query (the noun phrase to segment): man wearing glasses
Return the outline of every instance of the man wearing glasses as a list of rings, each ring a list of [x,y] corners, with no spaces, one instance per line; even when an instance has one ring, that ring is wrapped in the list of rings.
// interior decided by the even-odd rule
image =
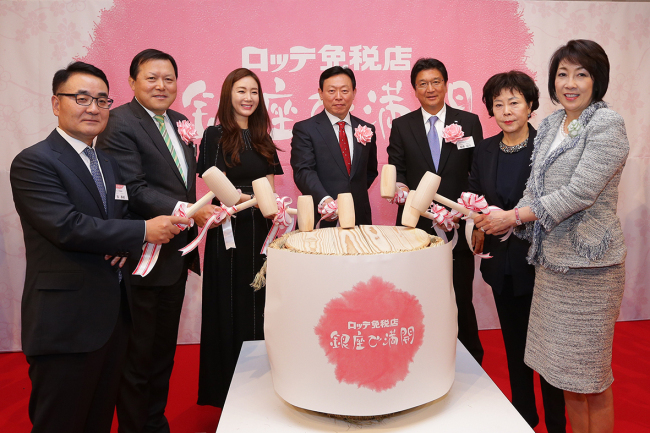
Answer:
[[[116,161],[93,147],[93,140],[106,126],[112,101],[108,95],[109,87],[105,74],[94,66],[77,61],[54,75],[52,107],[59,126],[44,140],[22,151],[12,162],[10,176],[14,202],[23,228],[27,267],[22,303],[22,347],[29,364],[29,375],[32,382],[29,410],[34,432],[110,432],[120,376],[125,357],[129,325],[130,272],[122,257],[139,252],[143,242],[166,243],[180,231],[174,224],[190,222],[184,218],[161,216],[145,222],[125,219],[127,202],[120,192],[122,182]]]
[[[453,200],[459,198],[462,192],[468,191],[468,181],[471,168],[474,146],[483,140],[481,124],[477,115],[453,108],[445,104],[448,76],[444,63],[432,58],[421,58],[414,65],[411,72],[411,84],[422,107],[394,120],[387,150],[389,163],[396,166],[398,184],[404,192],[416,188],[423,175],[429,170],[442,178],[438,191],[439,194]],[[456,246],[453,251],[453,282],[458,310],[458,338],[480,364],[483,357],[483,350],[479,338],[476,316],[472,300],[473,295],[472,288],[474,273],[474,260],[472,252],[465,239],[464,232],[464,221],[460,221],[459,238]],[[464,140],[454,143],[446,141],[443,137],[444,128],[455,123],[462,128]],[[421,218],[417,226],[431,234],[435,233],[429,220]],[[401,224],[402,206],[398,207],[397,224]],[[452,234],[448,233],[449,240]]]

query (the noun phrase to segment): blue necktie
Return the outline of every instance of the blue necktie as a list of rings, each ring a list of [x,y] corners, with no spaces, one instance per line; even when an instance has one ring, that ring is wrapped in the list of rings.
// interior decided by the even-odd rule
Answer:
[[[429,145],[431,152],[434,165],[437,172],[439,164],[440,156],[440,143],[438,137],[437,131],[434,125],[437,120],[438,120],[437,116],[433,116],[429,117],[430,129],[427,136]]]
[[[99,166],[95,151],[91,147],[86,147],[83,152],[90,160],[90,168],[91,174],[101,197],[105,211],[107,212],[106,192]],[[118,281],[121,282],[122,278],[121,270],[118,269]]]
[[[104,185],[99,167],[98,161],[94,149],[88,147],[82,152],[90,159],[90,168],[91,174],[96,185],[102,200],[105,211],[107,212],[106,190]]]

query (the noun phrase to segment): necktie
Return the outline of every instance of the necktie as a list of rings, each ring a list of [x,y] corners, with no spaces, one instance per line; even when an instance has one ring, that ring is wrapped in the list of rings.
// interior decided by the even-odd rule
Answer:
[[[99,166],[95,151],[91,147],[86,147],[82,152],[90,159],[90,168],[91,174],[96,185],[102,200],[105,211],[107,211],[106,191],[99,168]]]
[[[440,144],[438,136],[437,131],[434,125],[437,120],[438,120],[437,116],[432,116],[429,118],[430,128],[429,132],[427,136],[429,145],[431,152],[434,165],[436,172],[439,168],[440,152]]]
[[[185,174],[181,166],[180,161],[166,129],[164,118],[164,116],[160,115],[155,115],[154,118],[157,121],[159,129],[167,147],[168,148],[185,184],[187,185],[187,182]]]
[[[345,121],[341,121],[336,123],[339,125],[339,143],[348,174],[350,176],[351,168],[351,160],[348,140],[347,135],[345,131]]]
[[[83,152],[90,160],[90,168],[91,174],[101,197],[105,211],[107,212],[106,192],[99,166],[95,151],[91,147],[86,147]],[[118,281],[121,282],[122,278],[121,270],[118,270]]]

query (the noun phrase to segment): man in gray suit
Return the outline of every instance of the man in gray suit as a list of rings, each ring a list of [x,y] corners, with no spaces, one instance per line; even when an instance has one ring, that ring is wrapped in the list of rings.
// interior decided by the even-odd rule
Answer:
[[[172,215],[196,200],[196,148],[183,142],[177,131],[177,121],[188,120],[184,115],[169,109],[177,94],[177,64],[171,55],[152,49],[147,49],[136,55],[131,63],[129,83],[135,95],[132,101],[112,110],[106,129],[98,138],[97,147],[116,158],[123,174],[129,198],[129,211],[132,218],[148,218],[152,215]],[[150,432],[169,432],[169,425],[164,415],[176,346],[180,316],[189,268],[200,274],[198,249],[184,257],[177,251],[196,237],[196,226],[182,232],[160,251],[157,264],[147,276],[133,276],[133,328],[130,337],[127,359],[117,404],[119,431],[131,433]],[[192,218],[202,226],[214,207],[208,204]],[[138,257],[133,257],[133,266],[137,265]]]
[[[55,74],[53,81],[52,109],[58,120],[58,127],[44,140],[22,151],[12,162],[10,176],[14,202],[23,228],[27,266],[21,309],[22,346],[28,362],[32,387],[28,413],[33,424],[32,432],[110,433],[120,375],[128,343],[130,285],[128,268],[118,257],[139,251],[143,241],[164,244],[181,230],[172,224],[190,222],[183,218],[164,216],[151,219],[146,222],[126,219],[128,198],[121,191],[123,183],[116,160],[93,148],[93,140],[106,126],[112,101],[108,95],[108,82],[104,73],[92,65],[76,61]]]

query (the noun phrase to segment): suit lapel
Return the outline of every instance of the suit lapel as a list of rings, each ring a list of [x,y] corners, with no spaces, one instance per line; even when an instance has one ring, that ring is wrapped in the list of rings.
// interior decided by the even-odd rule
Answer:
[[[58,132],[55,131],[49,136],[51,148],[60,154],[59,159],[66,166],[77,176],[88,191],[96,203],[102,218],[107,219],[108,215],[104,208],[103,202],[93,178],[88,168],[83,161],[80,156]]]
[[[166,161],[177,178],[181,183],[185,184],[181,175],[175,163],[158,127],[153,119],[134,97],[131,103],[131,107],[134,113],[139,119],[140,124],[151,139],[153,144],[158,150]]]
[[[355,129],[360,125],[359,119],[351,115],[350,117],[352,130],[353,148],[353,157],[350,176],[352,178],[356,173],[358,169],[360,162],[363,158],[362,156],[365,146],[358,142],[354,134]]]
[[[452,143],[448,143],[442,138],[442,143],[440,161],[438,169],[438,173],[441,173],[452,151],[458,147]],[[445,127],[454,123],[457,121],[458,110],[455,109],[446,105],[446,112],[445,121],[444,125]]]
[[[435,167],[432,156],[427,136],[421,109],[413,111],[409,121],[410,125],[409,129],[413,133],[416,145],[420,150],[431,172],[436,173]]]
[[[181,138],[178,132],[177,122],[181,120],[176,114],[168,110],[168,115],[174,126],[174,132],[176,135],[183,150],[186,163],[188,168],[187,181],[187,189],[190,190],[196,178],[196,164],[193,163],[196,161],[195,149],[195,145],[190,146],[185,144],[185,143]]]
[[[503,208],[504,206],[497,192],[496,182],[497,180],[497,171],[499,151],[499,143],[503,137],[503,133],[500,133],[495,140],[492,140],[486,148],[485,156],[486,160],[481,162],[485,164],[486,171],[484,179],[487,179],[486,191],[484,191],[484,195],[489,198],[487,203]]]
[[[323,141],[332,154],[334,159],[339,167],[346,176],[348,176],[348,174],[338,140],[334,131],[334,128],[330,122],[324,110],[318,115],[316,116],[315,120],[317,124],[317,129],[321,136]]]

